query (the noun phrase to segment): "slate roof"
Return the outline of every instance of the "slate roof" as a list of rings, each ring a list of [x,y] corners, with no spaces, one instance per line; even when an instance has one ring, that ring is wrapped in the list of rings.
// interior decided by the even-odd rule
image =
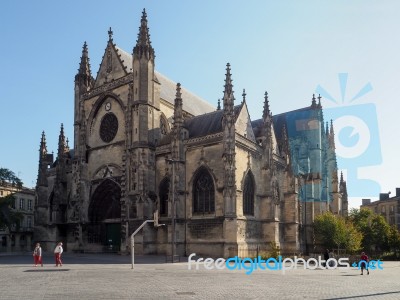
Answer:
[[[216,110],[216,107],[210,104],[206,101],[198,96],[192,93],[183,87],[181,87],[181,91],[183,102],[183,110],[195,116],[202,114],[208,113]],[[176,83],[157,71],[155,71],[155,75],[157,79],[161,85],[160,97],[173,105],[174,103],[176,92]],[[116,46],[115,48],[120,56],[122,62],[128,72],[131,73],[132,71],[132,55],[126,52],[120,48]]]
[[[303,112],[308,111],[313,109],[309,106],[307,107],[306,107],[291,111],[275,115],[272,116],[275,134],[277,138],[277,139],[281,139],[283,126],[285,124],[286,127],[288,127],[287,121],[287,117],[290,113],[292,115],[297,112]],[[259,137],[262,133],[262,129],[263,121],[262,119],[258,119],[251,122],[255,137]]]
[[[193,117],[193,118],[185,120],[184,125],[189,131],[189,138],[204,136],[220,132],[222,131],[222,124],[223,110],[218,110],[213,112]],[[234,106],[234,110],[235,118],[237,118],[241,110],[242,104]]]

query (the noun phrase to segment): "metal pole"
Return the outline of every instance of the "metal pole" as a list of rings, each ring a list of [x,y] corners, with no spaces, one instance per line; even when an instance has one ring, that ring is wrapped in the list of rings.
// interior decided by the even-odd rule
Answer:
[[[131,256],[132,264],[131,268],[134,269],[134,237],[145,225],[146,224],[150,222],[154,222],[154,220],[145,220],[133,234],[132,232],[131,239]]]
[[[134,236],[132,233],[131,238],[131,264],[132,264],[131,268],[134,269]]]

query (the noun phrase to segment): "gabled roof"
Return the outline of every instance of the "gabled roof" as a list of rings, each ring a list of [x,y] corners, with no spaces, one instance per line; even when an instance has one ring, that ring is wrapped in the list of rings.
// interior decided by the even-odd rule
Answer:
[[[126,63],[121,61],[125,58],[125,53],[122,53],[116,46],[111,39],[107,42],[107,46],[103,55],[97,74],[94,84],[94,87],[98,87],[104,84],[107,80],[111,80],[120,78],[128,74],[130,69],[126,67]],[[108,55],[111,55],[111,61],[116,62],[109,65],[108,61],[109,59]],[[108,70],[109,67],[111,67],[112,71]]]
[[[183,87],[181,87],[181,90],[183,102],[183,110],[195,116],[202,114],[211,112],[215,110],[216,108],[203,99],[196,95],[192,93]],[[160,97],[166,101],[174,105],[175,96],[176,92],[176,82],[173,81],[157,71],[155,71],[155,75],[157,79],[161,85]],[[133,58],[132,55],[126,52],[120,48],[116,46],[117,52],[120,56],[121,61],[127,71],[130,73],[132,72],[132,62]]]
[[[183,87],[181,87],[182,100],[183,106],[183,110],[195,116],[202,114],[208,113],[216,110],[216,107],[210,104],[198,96],[192,93]],[[176,83],[157,71],[154,72],[156,76],[161,85],[160,97],[165,100],[172,104],[174,104],[175,97],[176,93]]]

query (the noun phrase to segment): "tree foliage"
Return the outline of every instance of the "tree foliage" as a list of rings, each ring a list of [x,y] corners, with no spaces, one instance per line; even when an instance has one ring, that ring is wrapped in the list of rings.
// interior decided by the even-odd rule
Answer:
[[[372,210],[363,208],[362,210],[356,209],[352,209],[350,212],[349,219],[354,225],[363,235],[362,248],[367,251],[387,251],[391,248],[389,239],[391,230],[389,225],[386,221],[384,217],[378,214],[375,214]]]
[[[391,250],[394,254],[396,258],[399,257],[400,251],[400,233],[396,225],[392,225],[390,228],[388,242],[389,242],[389,246]]]
[[[318,242],[327,248],[332,249],[345,249],[347,251],[352,253],[360,249],[362,237],[361,233],[349,222],[344,219],[345,218],[333,215],[330,211],[325,213],[317,216],[314,221],[314,228]]]
[[[17,228],[20,222],[19,222],[22,218],[22,214],[11,209],[13,201],[15,203],[15,198],[12,193],[4,197],[0,197],[0,228],[4,229],[6,228],[10,229],[11,225],[16,224]],[[10,170],[5,168],[0,168],[0,185],[5,186],[11,185],[13,187],[21,189],[23,184],[21,180]]]
[[[11,186],[19,188],[22,188],[23,183],[22,182],[15,174],[15,173],[8,169],[4,168],[0,168],[0,184],[5,185],[7,184],[11,184]]]
[[[8,195],[4,197],[0,197],[0,228],[5,229],[7,228],[10,229],[11,225],[16,224],[17,228],[19,227],[20,221],[22,218],[22,214],[11,209],[12,203],[15,202],[15,197],[11,194]]]

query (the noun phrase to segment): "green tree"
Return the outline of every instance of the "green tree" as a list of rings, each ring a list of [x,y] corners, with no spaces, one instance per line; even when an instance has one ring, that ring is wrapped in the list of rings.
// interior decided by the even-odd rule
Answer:
[[[392,250],[397,258],[398,258],[400,253],[400,233],[396,225],[392,225],[390,228],[389,237],[389,246],[391,250],[391,252]]]
[[[366,251],[371,251],[374,246],[374,241],[372,229],[370,225],[374,214],[372,210],[363,208],[362,210],[356,209],[351,209],[348,219],[354,226],[362,235],[362,240],[361,247]]]
[[[338,245],[334,242],[332,237],[335,235],[336,229],[336,220],[333,214],[329,212],[322,214],[315,217],[314,224],[314,231],[316,235],[317,241],[323,245],[325,247],[330,249],[332,248],[336,248]]]
[[[0,197],[0,228],[10,228],[15,223],[18,227],[20,222],[19,222],[22,218],[22,214],[11,209],[13,201],[15,203],[15,198],[12,193],[4,197]],[[0,168],[0,185],[7,187],[9,186],[17,188],[22,188],[23,183],[14,173],[8,169],[4,168]]]
[[[325,247],[331,249],[345,249],[347,251],[352,253],[360,249],[362,238],[362,234],[354,227],[352,223],[339,216],[334,215],[330,212],[326,212],[326,213],[319,215],[315,218],[314,224],[314,228],[316,235],[318,241]]]
[[[17,228],[19,227],[20,221],[22,218],[22,214],[11,209],[12,203],[15,202],[15,197],[11,194],[8,195],[4,197],[0,197],[0,228],[5,229],[7,228],[10,229],[11,225],[16,224]]]
[[[350,212],[349,220],[351,220],[354,225],[363,235],[362,248],[367,251],[371,251],[375,250],[382,251],[386,251],[390,249],[389,243],[389,239],[390,227],[386,220],[382,215],[376,214],[369,209],[352,209]]]
[[[14,187],[21,188],[22,188],[23,183],[22,182],[15,174],[15,173],[8,169],[4,168],[0,168],[0,184],[3,185],[9,184]]]
[[[390,250],[389,249],[389,239],[390,227],[386,220],[383,216],[375,214],[374,215],[371,221],[371,225],[373,240],[375,246],[375,250],[386,251]]]
[[[361,232],[349,221],[347,219],[346,224],[346,250],[350,253],[354,253],[360,249],[361,249],[362,242],[363,236]]]

